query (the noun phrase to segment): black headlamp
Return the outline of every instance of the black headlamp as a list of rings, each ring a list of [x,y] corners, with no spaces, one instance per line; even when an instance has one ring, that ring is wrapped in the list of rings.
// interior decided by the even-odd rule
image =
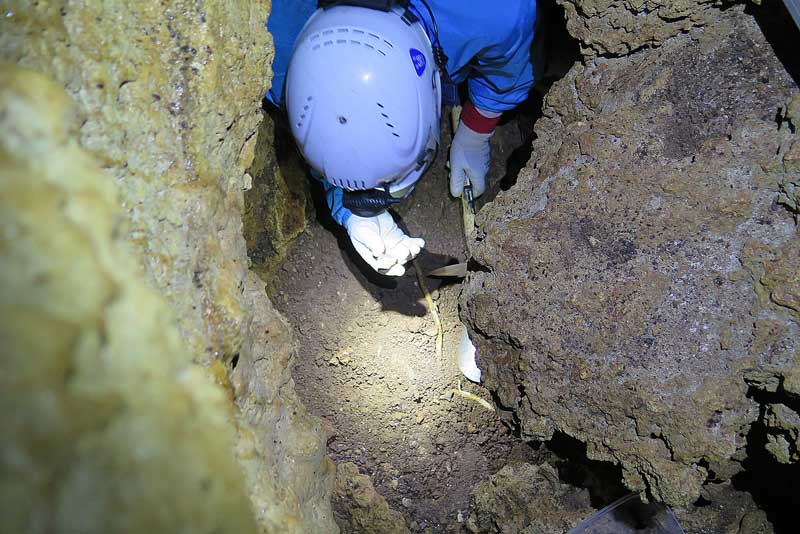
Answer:
[[[388,209],[392,205],[401,202],[412,190],[413,186],[402,192],[406,193],[398,197],[392,196],[389,190],[389,185],[385,184],[384,189],[375,189],[351,191],[344,190],[341,204],[355,215],[363,217],[372,217],[377,215]]]

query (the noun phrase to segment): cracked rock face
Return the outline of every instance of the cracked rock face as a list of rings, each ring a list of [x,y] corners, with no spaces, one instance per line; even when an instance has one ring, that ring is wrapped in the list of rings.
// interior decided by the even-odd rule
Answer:
[[[575,67],[547,96],[543,118],[538,120],[532,158],[515,186],[479,212],[470,250],[485,271],[471,273],[462,296],[462,314],[469,324],[487,386],[495,391],[508,417],[528,439],[547,440],[558,430],[585,442],[590,458],[620,463],[627,487],[677,507],[695,501],[706,478],[728,479],[739,470],[751,424],[769,426],[774,436],[772,448],[781,461],[796,461],[797,406],[785,400],[798,394],[798,254],[800,243],[795,216],[787,202],[797,135],[787,124],[787,102],[799,91],[751,18],[736,8],[717,13],[709,26],[666,41],[662,47],[618,59],[597,59]],[[761,401],[750,397],[761,390]]]
[[[587,56],[606,55],[621,56],[641,48],[659,45],[669,38],[684,32],[694,27],[703,26],[714,20],[718,12],[715,7],[727,3],[717,0],[557,0],[565,9],[567,20],[567,27],[570,33],[581,42],[582,53]]]
[[[347,532],[367,534],[409,534],[404,518],[399,512],[391,509],[385,498],[378,494],[368,476],[360,474],[357,465],[350,462],[337,465],[333,499],[334,511],[337,523],[343,532]]]
[[[204,468],[185,481],[161,475],[165,465],[179,471],[204,462],[202,439],[216,444],[215,455],[237,460],[248,501],[234,488],[226,499],[235,501],[242,522],[225,530],[243,533],[254,525],[264,531],[336,531],[329,503],[333,473],[318,420],[310,417],[297,400],[291,379],[292,337],[286,322],[272,307],[256,274],[249,270],[242,227],[243,191],[250,182],[246,171],[253,162],[261,98],[269,86],[272,45],[264,26],[269,11],[263,2],[207,0],[194,2],[25,0],[6,2],[0,24],[0,56],[37,72],[66,90],[74,111],[58,127],[99,165],[116,207],[112,239],[131,248],[124,262],[165,300],[171,312],[142,318],[152,330],[140,329],[132,316],[127,336],[144,335],[142,352],[152,351],[138,365],[155,367],[154,373],[113,374],[100,364],[84,385],[94,397],[105,381],[123,381],[108,390],[108,411],[75,419],[66,414],[58,427],[37,427],[44,467],[24,472],[43,481],[27,504],[45,517],[59,505],[49,487],[65,483],[62,466],[98,425],[135,426],[136,419],[115,396],[115,388],[158,397],[172,395],[170,387],[191,388],[194,375],[209,374],[217,384],[208,395],[228,409],[206,407],[204,397],[189,404],[177,395],[173,400],[184,408],[163,440],[175,446],[147,449],[148,441],[161,439],[138,427],[139,433],[120,432],[115,439],[143,445],[142,492],[150,476],[179,496],[185,490],[178,482],[208,487]],[[32,281],[36,291],[54,291],[58,295],[80,295],[82,284],[104,284],[106,278],[78,260],[66,276]],[[46,205],[36,212],[56,241],[70,229],[61,227],[62,205]],[[99,347],[66,344],[63,352],[50,354],[57,369],[70,370],[71,361]],[[105,479],[103,469],[79,471],[75,483],[116,486],[127,479]],[[69,376],[33,375],[30,386],[57,393]],[[178,331],[180,350],[181,372],[172,372],[173,362],[159,337],[171,338]],[[122,340],[102,353],[102,362],[114,368],[127,362]],[[76,331],[97,331],[92,319],[75,314]],[[203,499],[189,500],[185,512],[206,513]],[[109,455],[126,444],[99,442],[94,445]],[[99,502],[98,516],[111,515],[117,503]],[[34,95],[49,83],[45,80],[25,88]],[[149,392],[151,376],[168,375]],[[38,407],[25,406],[32,420]],[[82,191],[65,191],[64,196],[89,194]],[[94,342],[103,346],[102,328]],[[22,330],[21,340],[37,331]],[[209,464],[209,478],[219,465]],[[233,447],[224,436],[235,437]]]
[[[283,263],[294,240],[306,227],[306,205],[310,195],[308,177],[298,152],[292,144],[291,132],[281,132],[276,124],[275,112],[265,112],[263,122],[259,125],[254,152],[255,156],[248,173],[252,178],[252,187],[245,193],[244,200],[243,230],[252,267],[264,281],[269,284],[276,271]]]
[[[524,463],[510,463],[476,487],[472,492],[473,510],[467,522],[467,528],[471,533],[534,534],[555,534],[567,532],[594,511],[590,504],[589,492],[561,482],[555,469],[548,464],[536,465]]]

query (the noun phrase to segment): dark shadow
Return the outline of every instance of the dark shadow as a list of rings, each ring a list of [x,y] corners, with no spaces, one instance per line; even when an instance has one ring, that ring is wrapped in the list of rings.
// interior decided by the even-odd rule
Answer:
[[[752,389],[748,395],[759,403],[761,412],[758,420],[751,425],[747,438],[747,457],[742,463],[744,470],[733,477],[732,482],[735,489],[749,492],[760,509],[764,511],[777,534],[785,534],[797,532],[797,511],[800,507],[800,463],[781,464],[764,448],[768,442],[768,431],[763,422],[767,404],[783,404],[795,410],[800,409],[800,402],[796,399],[791,398],[784,392],[769,393]]]
[[[381,311],[392,311],[411,316],[425,316],[427,312],[421,292],[417,285],[416,275],[413,264],[406,265],[406,273],[401,277],[385,276],[373,270],[360,256],[354,249],[347,233],[332,217],[326,202],[323,185],[310,177],[311,184],[311,196],[317,221],[325,230],[330,232],[336,237],[339,250],[348,268],[355,278],[372,296],[376,301],[381,302]],[[424,252],[420,256],[419,263],[424,269],[427,262],[425,258],[432,254]]]
[[[545,95],[554,82],[564,77],[575,62],[582,61],[579,42],[568,32],[566,24],[567,19],[564,7],[554,0],[541,0],[537,3],[538,11],[538,18],[535,38],[531,55],[533,59],[535,82],[534,90],[541,95]]]
[[[649,533],[662,533],[667,532],[664,526],[671,522],[667,515],[671,513],[665,505],[656,502],[644,503],[637,497],[630,497],[630,499],[609,511],[597,513],[597,522],[594,530],[601,532],[617,532],[621,530],[625,532],[638,531]],[[672,518],[673,523],[677,523],[677,519]]]
[[[284,244],[274,242],[275,237],[264,225],[256,228],[258,217],[278,208],[273,193],[277,183],[271,179],[275,164],[280,169],[289,188],[288,196],[292,197],[293,205],[308,198],[308,182],[301,174],[302,158],[295,148],[282,112],[263,99],[262,109],[269,120],[261,124],[256,134],[255,158],[248,171],[252,178],[252,187],[244,193],[244,234],[247,244],[247,253],[256,272],[267,267],[282,251]],[[301,224],[301,214],[297,213],[288,225]],[[274,158],[266,157],[264,153],[267,147],[271,147]],[[272,134],[268,136],[267,123],[272,123]]]
[[[746,13],[751,14],[755,19],[767,41],[768,41],[774,52],[796,84],[800,85],[800,30],[792,18],[787,8],[782,0],[764,0],[759,7],[752,3],[747,4]]]
[[[644,503],[638,496],[632,496],[622,481],[622,470],[620,466],[607,462],[592,460],[588,458],[585,444],[563,433],[556,432],[553,437],[545,446],[560,459],[556,464],[560,479],[567,484],[586,489],[589,493],[591,505],[599,510],[614,503],[613,509],[593,516],[593,527],[589,532],[612,532],[623,531],[664,532],[662,525],[677,521],[666,506],[657,502]],[[616,502],[626,496],[622,503]]]
[[[568,484],[587,489],[590,494],[591,505],[596,508],[602,508],[631,492],[622,484],[622,471],[620,466],[607,462],[592,460],[587,457],[586,444],[561,432],[556,432],[553,437],[546,445],[559,459],[556,465],[561,479]]]
[[[535,137],[534,126],[536,121],[541,117],[544,95],[535,90],[526,101],[516,109],[515,119],[522,141],[521,145],[512,151],[506,162],[505,174],[499,179],[499,190],[506,191],[516,184],[519,172],[526,166],[532,154]]]

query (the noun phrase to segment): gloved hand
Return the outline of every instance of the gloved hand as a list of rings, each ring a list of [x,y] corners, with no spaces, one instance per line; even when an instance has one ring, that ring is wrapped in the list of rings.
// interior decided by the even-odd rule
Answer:
[[[471,183],[474,197],[479,197],[486,190],[486,175],[489,169],[490,157],[490,149],[489,140],[494,133],[479,133],[472,130],[462,122],[459,122],[450,150],[450,191],[452,196],[461,197],[467,179]]]
[[[355,249],[364,260],[375,270],[387,270],[383,274],[390,276],[402,276],[405,272],[404,264],[417,256],[425,244],[423,239],[409,237],[398,227],[390,214],[386,211],[374,217],[362,217],[352,214],[347,221],[345,226]]]

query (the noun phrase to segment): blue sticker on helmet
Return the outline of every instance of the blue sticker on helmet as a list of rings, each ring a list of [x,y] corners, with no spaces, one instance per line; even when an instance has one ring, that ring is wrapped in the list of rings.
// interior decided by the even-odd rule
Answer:
[[[417,74],[421,77],[425,70],[426,66],[426,59],[423,53],[417,49],[411,48],[409,51],[412,62],[415,70]]]

